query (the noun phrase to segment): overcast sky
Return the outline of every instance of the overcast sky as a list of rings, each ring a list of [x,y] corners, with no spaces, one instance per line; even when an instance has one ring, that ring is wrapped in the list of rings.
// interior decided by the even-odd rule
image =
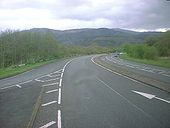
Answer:
[[[62,30],[68,29],[83,28],[99,28],[103,27],[108,28],[122,28],[126,29],[143,31],[144,30],[166,30],[170,28],[170,1],[164,0],[0,0],[0,30],[9,29],[18,29],[20,30],[34,28],[48,28]]]

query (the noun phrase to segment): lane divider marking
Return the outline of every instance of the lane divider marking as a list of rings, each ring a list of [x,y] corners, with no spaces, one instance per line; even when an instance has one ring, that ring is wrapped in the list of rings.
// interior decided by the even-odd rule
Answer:
[[[52,121],[48,123],[43,126],[39,127],[40,128],[47,128],[52,125],[56,123],[55,121]]]
[[[52,90],[45,92],[46,94],[58,91],[58,89],[53,89],[55,90]]]
[[[42,107],[56,103],[58,101],[52,101],[41,105]]]

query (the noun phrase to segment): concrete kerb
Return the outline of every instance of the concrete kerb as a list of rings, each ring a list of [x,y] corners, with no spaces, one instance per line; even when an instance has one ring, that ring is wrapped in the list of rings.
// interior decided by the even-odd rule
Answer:
[[[39,108],[41,104],[42,96],[44,91],[44,87],[42,87],[41,90],[39,97],[38,97],[36,102],[33,108],[32,114],[30,118],[30,121],[28,123],[27,128],[32,128],[37,115]]]
[[[97,56],[99,57],[95,57],[94,60],[94,61],[100,65],[105,67],[113,71],[121,74],[128,77],[138,81],[142,83],[144,83],[160,89],[165,91],[170,92],[170,86],[167,84],[169,83],[167,83],[153,79],[139,74],[133,72],[126,69],[124,69],[114,64],[111,64],[100,59],[98,58],[102,56]]]

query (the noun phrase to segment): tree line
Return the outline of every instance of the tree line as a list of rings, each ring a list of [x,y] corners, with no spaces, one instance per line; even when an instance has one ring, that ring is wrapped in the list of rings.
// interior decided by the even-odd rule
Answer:
[[[53,34],[54,33],[43,33],[27,31],[18,31],[6,30],[5,32],[1,32],[0,35],[0,68],[3,68],[8,67],[14,65],[26,64],[33,63],[55,59],[65,57],[77,55],[93,54],[110,52],[113,49],[99,46],[97,44],[93,44],[90,46],[82,47],[84,46],[72,45],[64,45],[57,41],[57,40]]]
[[[158,37],[151,37],[144,42],[145,43],[139,44],[127,44],[122,47],[123,51],[127,53],[130,57],[142,59],[148,59],[153,60],[158,58],[159,57],[170,57],[170,31],[165,32],[162,36]]]

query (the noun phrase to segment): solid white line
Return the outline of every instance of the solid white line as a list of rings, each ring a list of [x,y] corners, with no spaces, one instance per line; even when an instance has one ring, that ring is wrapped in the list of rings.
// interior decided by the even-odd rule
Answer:
[[[42,85],[43,87],[50,86],[58,84],[58,82],[54,83],[48,84],[45,85]]]
[[[61,88],[59,88],[58,99],[58,104],[61,104]]]
[[[99,81],[105,85],[106,87],[110,89],[118,95],[128,103],[143,113],[147,116],[153,118],[143,110],[134,104],[129,100],[118,92],[112,88],[110,86],[100,79],[96,77],[98,81]]]
[[[98,66],[106,70],[115,74],[123,77],[133,81],[137,83],[143,83],[136,80],[126,76],[118,73],[107,68],[97,63],[93,60],[95,56],[94,55],[91,59],[92,62]]]
[[[43,82],[55,81],[53,80],[61,79],[59,78],[53,78],[55,79],[43,80]]]
[[[59,77],[61,75],[59,74],[55,75],[51,74],[49,74],[48,77]]]
[[[55,71],[51,74],[60,73],[61,73],[62,69],[61,69],[57,71]]]
[[[170,101],[157,97],[154,97],[154,98],[165,102],[170,104]]]
[[[45,106],[56,103],[58,101],[53,101],[40,105],[44,107]]]
[[[0,88],[3,90],[3,89],[7,89],[12,87],[16,87],[21,88],[21,86],[19,85],[13,85],[9,86]]]
[[[58,91],[58,89],[54,89],[56,90],[51,90],[44,93],[48,93],[47,94],[49,93]]]
[[[24,82],[18,83],[21,84],[25,84],[31,82],[33,80],[29,80]]]
[[[58,110],[58,128],[61,128],[61,110]]]
[[[40,128],[47,128],[52,125],[56,123],[55,121],[52,121],[43,126],[39,127]]]

